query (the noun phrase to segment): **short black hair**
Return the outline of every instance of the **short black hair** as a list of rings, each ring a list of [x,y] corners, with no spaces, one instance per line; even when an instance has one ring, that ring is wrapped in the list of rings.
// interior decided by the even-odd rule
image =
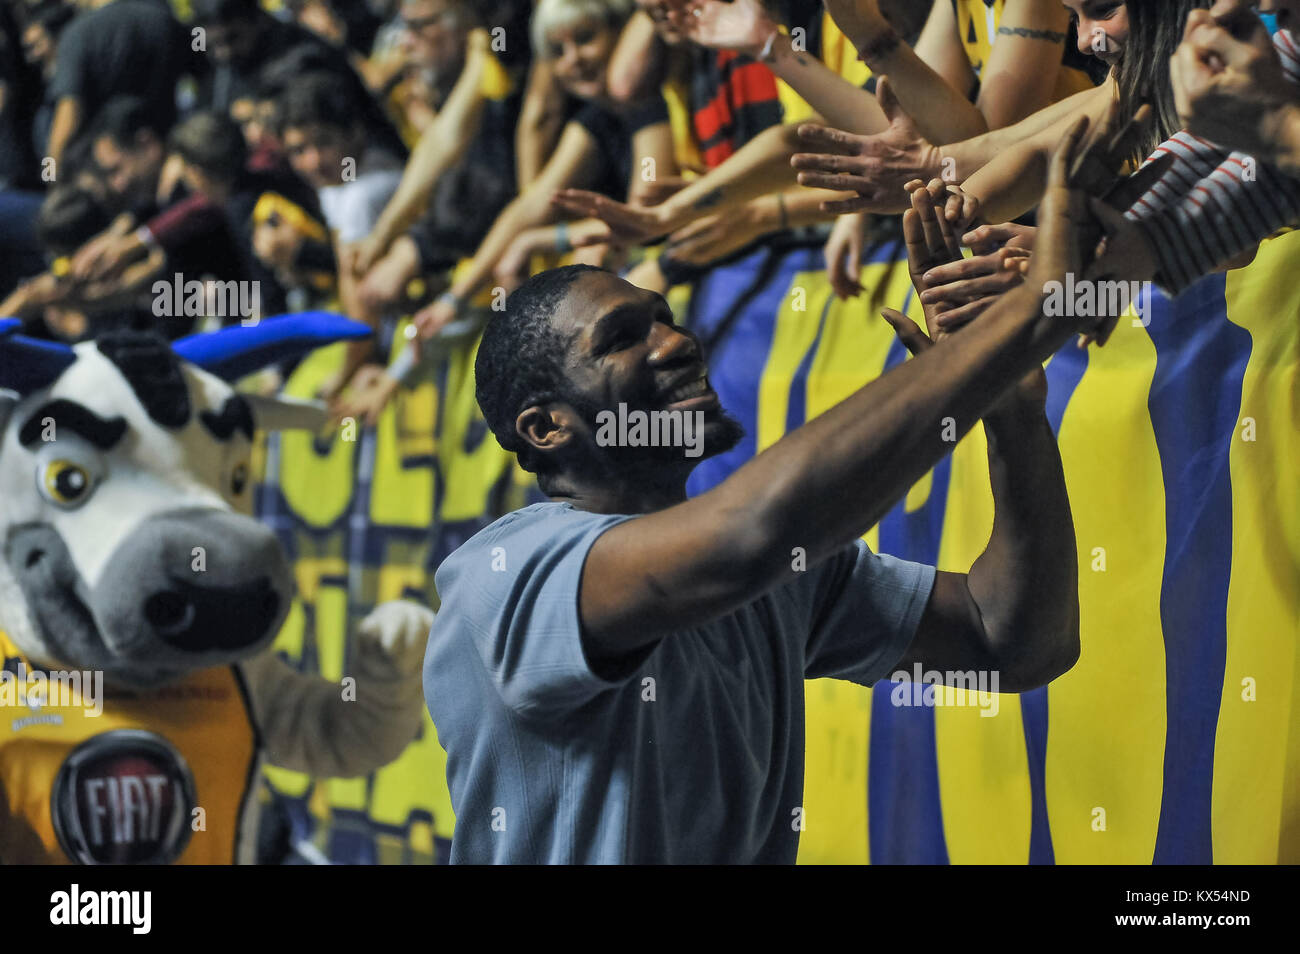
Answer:
[[[42,2],[28,8],[26,14],[25,26],[39,25],[51,40],[55,40],[66,26],[76,15],[78,11],[74,5],[55,0],[42,0]]]
[[[226,24],[234,22],[247,21],[260,17],[261,11],[258,0],[192,0],[192,21],[201,24]]]
[[[564,340],[554,331],[550,322],[573,282],[586,273],[605,271],[590,265],[570,265],[533,275],[508,298],[504,312],[495,315],[484,330],[475,361],[476,398],[486,421],[502,448],[515,453],[523,469],[542,475],[550,470],[545,461],[517,433],[514,422],[523,409],[561,398],[567,390]]]
[[[141,98],[128,95],[119,95],[111,98],[97,113],[88,137],[91,142],[102,137],[110,137],[120,148],[134,147],[136,137],[141,130],[151,132],[161,143],[167,130],[159,121],[156,111],[151,111]]]
[[[355,85],[346,78],[333,72],[319,71],[303,76],[284,90],[278,105],[280,129],[320,124],[345,129],[361,119],[361,104],[358,100]]]
[[[240,127],[227,114],[215,111],[203,111],[192,115],[171,131],[167,143],[169,151],[176,153],[185,161],[213,177],[227,181],[233,181],[241,178],[247,158],[246,144]]]
[[[256,95],[260,100],[280,100],[291,87],[301,80],[303,76],[335,71],[336,61],[330,57],[329,51],[314,43],[298,43],[271,59],[259,69],[256,79]]]

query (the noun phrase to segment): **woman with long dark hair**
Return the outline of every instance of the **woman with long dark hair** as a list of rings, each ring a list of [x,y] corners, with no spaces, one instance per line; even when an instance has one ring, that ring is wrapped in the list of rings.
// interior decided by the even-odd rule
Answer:
[[[1077,108],[1066,112],[1050,125],[1015,145],[965,179],[958,195],[949,204],[949,219],[969,222],[977,211],[986,221],[1005,221],[1023,214],[1037,204],[1045,181],[1046,161],[1066,130],[1085,112],[1094,123],[1103,121],[1117,100],[1121,124],[1132,118],[1143,103],[1151,104],[1154,119],[1129,156],[1135,166],[1180,129],[1167,66],[1182,37],[1183,25],[1190,10],[1210,7],[1210,0],[1065,0],[1077,30],[1080,51],[1097,57],[1111,67],[1105,81],[1090,97],[1077,99]]]
[[[1132,117],[1143,103],[1151,104],[1154,115],[1154,122],[1134,159],[1144,160],[1158,145],[1181,129],[1169,75],[1169,63],[1182,39],[1187,16],[1193,9],[1209,9],[1213,0],[1128,0],[1119,4],[1110,0],[1106,5],[1119,8],[1127,22],[1127,35],[1119,56],[1111,68],[1122,120]],[[1074,18],[1076,7],[1097,6],[1082,0],[1067,0]]]

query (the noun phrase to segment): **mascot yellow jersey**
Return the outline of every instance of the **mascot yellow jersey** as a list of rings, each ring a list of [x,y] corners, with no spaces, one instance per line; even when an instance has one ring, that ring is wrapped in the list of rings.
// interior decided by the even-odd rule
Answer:
[[[0,840],[2,864],[101,864],[150,863],[231,864],[248,851],[252,834],[243,823],[256,770],[257,736],[241,677],[232,666],[197,671],[175,684],[155,690],[129,691],[67,681],[57,694],[41,670],[34,670],[10,639],[0,631],[4,671],[0,678]]]

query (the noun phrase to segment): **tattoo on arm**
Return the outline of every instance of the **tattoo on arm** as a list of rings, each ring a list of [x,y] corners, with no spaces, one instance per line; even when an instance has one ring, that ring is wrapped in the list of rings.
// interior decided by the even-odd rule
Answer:
[[[901,40],[897,33],[892,28],[888,28],[881,35],[866,43],[859,50],[859,59],[869,65],[874,61],[880,61],[894,54],[901,44]]]
[[[999,26],[998,35],[1016,36],[1047,41],[1053,43],[1063,43],[1066,39],[1068,34],[1047,30],[1038,30],[1028,28]]]
[[[702,210],[714,207],[722,201],[724,194],[723,188],[718,187],[696,200],[693,204],[693,209],[698,210]]]

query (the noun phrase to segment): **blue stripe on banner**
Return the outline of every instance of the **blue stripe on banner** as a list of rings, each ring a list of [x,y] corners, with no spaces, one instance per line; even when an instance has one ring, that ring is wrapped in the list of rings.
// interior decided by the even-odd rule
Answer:
[[[812,344],[802,358],[792,378],[788,397],[785,433],[791,433],[807,422],[807,387],[808,377],[822,342],[822,337],[825,331],[827,315],[836,299],[832,295],[827,301],[819,317],[819,325]]]
[[[871,864],[949,864],[940,798],[937,750],[933,708],[928,706],[894,706],[891,701],[892,682],[880,682],[873,691],[869,752],[868,815]],[[907,560],[933,565],[937,564],[952,458],[946,457],[933,469],[929,499],[916,513],[906,514],[902,500],[879,522],[879,551]],[[885,363],[885,371],[906,360],[906,349],[895,339]],[[901,310],[906,311],[913,294],[910,290]]]
[[[1241,403],[1242,380],[1252,347],[1251,334],[1225,318],[1225,277],[1217,274],[1201,280],[1172,305],[1157,297],[1148,331],[1158,354],[1148,403],[1165,484],[1167,540],[1160,605],[1166,656],[1167,729],[1161,811],[1153,862],[1165,864],[1212,864],[1211,797],[1216,729],[1226,661],[1226,609],[1231,563],[1232,505],[1230,451]]]
[[[1047,806],[1045,783],[1049,713],[1047,688],[1043,688],[1020,694],[1021,710],[1031,794],[1031,832],[1028,864],[1050,865],[1055,863]],[[1060,349],[1048,366],[1047,373],[1049,387],[1046,411],[1050,425],[1058,438],[1066,409],[1088,367],[1090,351],[1080,350],[1072,339]]]
[[[688,494],[695,497],[719,484],[757,453],[756,444],[759,387],[773,340],[777,316],[797,274],[824,269],[820,249],[797,249],[785,255],[771,278],[746,307],[725,338],[716,345],[714,353],[708,356],[710,381],[725,410],[743,424],[746,433],[739,445],[730,452],[707,460],[696,467],[688,482]],[[710,271],[695,287],[692,310],[698,319],[691,329],[706,338],[735,302],[750,290],[768,253],[762,248],[730,265]]]

